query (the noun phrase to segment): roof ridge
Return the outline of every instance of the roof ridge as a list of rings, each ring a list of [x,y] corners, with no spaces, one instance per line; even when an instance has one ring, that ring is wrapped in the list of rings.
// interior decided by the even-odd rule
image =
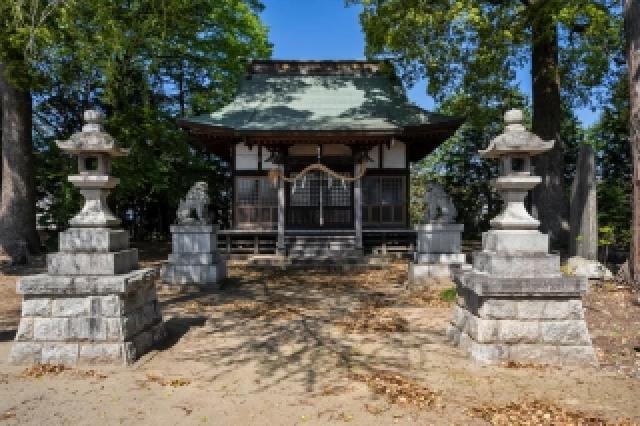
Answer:
[[[352,76],[357,75],[388,74],[393,68],[389,61],[381,60],[373,61],[365,60],[254,60],[248,63],[247,74],[252,75],[346,75]]]

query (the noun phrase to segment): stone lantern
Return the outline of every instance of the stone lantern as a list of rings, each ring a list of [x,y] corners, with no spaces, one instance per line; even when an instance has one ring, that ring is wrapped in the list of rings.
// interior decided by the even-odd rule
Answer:
[[[60,363],[70,365],[85,363],[106,363],[129,364],[149,350],[153,344],[164,337],[164,330],[157,298],[154,279],[156,274],[152,268],[138,269],[138,254],[136,249],[130,248],[128,232],[117,228],[120,222],[107,207],[106,198],[120,180],[109,175],[112,157],[127,155],[128,151],[118,147],[112,137],[103,131],[101,124],[103,117],[98,111],[85,111],[84,116],[86,124],[67,141],[57,143],[61,149],[78,157],[79,174],[69,176],[68,180],[80,190],[86,201],[84,207],[70,222],[71,228],[59,234],[59,252],[47,255],[47,273],[25,277],[17,284],[17,292],[23,295],[21,319],[10,354],[10,361],[14,363]]]
[[[548,235],[538,232],[539,221],[533,218],[526,209],[524,202],[528,192],[541,182],[541,177],[531,175],[531,157],[552,149],[555,141],[544,141],[526,129],[522,123],[522,110],[510,110],[505,113],[505,131],[492,140],[487,149],[479,151],[481,159],[499,159],[500,176],[491,183],[500,193],[504,203],[503,211],[490,222],[492,229],[483,236],[487,239],[487,250],[515,252],[548,252]]]
[[[114,139],[108,134],[103,131],[102,122],[104,117],[99,111],[88,110],[84,112],[85,123],[81,132],[73,134],[69,140],[57,142],[58,147],[62,150],[77,156],[79,174],[69,176],[68,181],[78,188],[85,199],[85,204],[83,208],[75,217],[70,220],[70,225],[76,227],[114,227],[120,225],[120,220],[115,217],[108,207],[106,199],[111,191],[119,182],[118,178],[110,176],[112,157],[128,156],[129,150],[117,147]]]
[[[505,114],[506,130],[491,141],[487,149],[480,151],[481,158],[500,160],[500,175],[492,184],[500,193],[504,201],[503,211],[490,222],[492,229],[482,234],[482,251],[473,253],[473,269],[459,277],[457,284],[458,297],[448,335],[451,340],[477,361],[491,363],[511,360],[547,363],[595,363],[595,355],[584,317],[581,297],[587,289],[585,277],[565,276],[560,272],[560,256],[549,252],[549,240],[547,235],[538,231],[539,222],[528,214],[524,204],[527,193],[541,182],[541,178],[531,174],[531,158],[552,148],[555,141],[544,141],[522,126],[522,111],[510,110]]]

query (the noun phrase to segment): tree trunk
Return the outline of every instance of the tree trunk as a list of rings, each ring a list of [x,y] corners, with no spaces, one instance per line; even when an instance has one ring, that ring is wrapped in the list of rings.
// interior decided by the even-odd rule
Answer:
[[[32,108],[30,92],[16,88],[10,84],[7,78],[5,65],[0,63],[0,97],[2,113],[2,180],[0,214],[0,249],[10,256],[13,262],[26,262],[27,251],[38,254],[40,250],[40,243],[36,229],[35,206],[35,190],[34,183],[32,141]]]
[[[568,205],[564,182],[564,145],[560,137],[561,115],[560,81],[558,67],[558,39],[556,25],[550,15],[543,13],[532,21],[532,83],[533,117],[532,131],[544,140],[555,140],[554,149],[535,158],[535,172],[542,177],[542,183],[535,188],[532,195],[533,213],[540,220],[542,232],[548,233],[553,247],[557,249],[566,249],[568,236]]]
[[[630,117],[630,141],[633,165],[632,200],[632,236],[629,266],[632,280],[637,284],[640,280],[640,0],[626,0],[624,7],[625,33],[627,45],[627,59],[629,75]]]

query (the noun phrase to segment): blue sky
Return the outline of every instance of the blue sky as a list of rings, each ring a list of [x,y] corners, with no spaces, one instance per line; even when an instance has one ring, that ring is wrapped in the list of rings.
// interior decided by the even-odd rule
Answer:
[[[274,46],[273,59],[364,59],[364,37],[358,19],[360,7],[345,7],[345,0],[262,0],[266,7],[262,15],[263,20],[270,30],[269,37]],[[426,83],[421,81],[407,91],[410,100],[426,109],[434,109],[434,100],[426,95]],[[523,92],[527,94],[531,94],[531,80],[529,70],[524,68],[518,74],[517,78]],[[586,125],[592,124],[597,118],[597,114],[588,109],[582,109],[576,112],[579,119]]]

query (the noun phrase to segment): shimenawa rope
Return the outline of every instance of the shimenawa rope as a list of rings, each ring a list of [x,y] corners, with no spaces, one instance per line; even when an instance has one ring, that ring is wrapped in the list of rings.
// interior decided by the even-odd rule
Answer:
[[[289,183],[292,183],[302,178],[311,171],[318,170],[323,172],[343,182],[353,182],[362,178],[366,172],[366,166],[365,162],[360,162],[360,171],[358,175],[353,177],[343,175],[332,170],[323,164],[317,163],[310,164],[297,174],[291,177],[287,177],[278,169],[271,169],[269,172],[269,177],[273,185],[275,186],[280,178]]]

